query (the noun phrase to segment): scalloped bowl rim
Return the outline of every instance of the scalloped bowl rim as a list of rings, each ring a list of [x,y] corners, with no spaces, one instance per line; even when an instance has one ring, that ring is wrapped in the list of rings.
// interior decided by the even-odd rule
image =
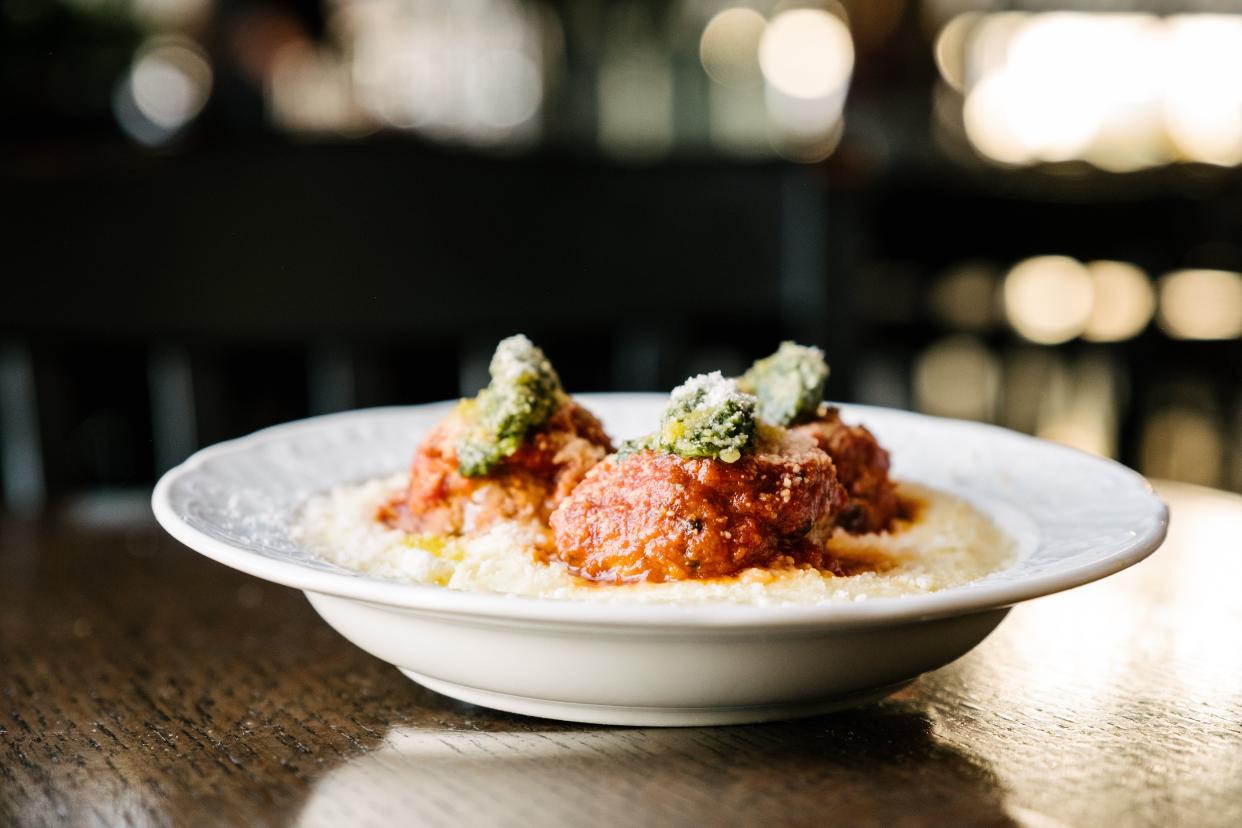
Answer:
[[[190,525],[172,503],[173,490],[208,463],[232,457],[318,429],[333,428],[361,418],[395,416],[448,409],[452,401],[421,405],[369,408],[313,417],[278,425],[202,449],[160,477],[151,497],[156,521],[178,541],[213,560],[256,577],[298,589],[414,611],[515,622],[560,623],[606,627],[648,627],[653,631],[701,628],[805,628],[878,626],[998,609],[1089,583],[1117,572],[1143,560],[1160,546],[1168,530],[1168,508],[1141,475],[1118,463],[994,425],[935,417],[901,410],[850,404],[840,406],[845,414],[866,423],[872,417],[915,421],[928,427],[988,434],[1035,445],[1050,458],[1071,457],[1087,461],[1096,472],[1127,481],[1151,501],[1145,525],[1126,542],[1116,544],[1079,564],[1062,569],[991,583],[985,579],[928,593],[820,603],[753,605],[720,602],[689,605],[552,599],[496,593],[455,590],[436,585],[390,581],[359,574],[321,570],[294,560],[278,559],[232,544]],[[576,394],[585,405],[622,402],[625,398],[641,398],[648,405],[665,394]],[[1022,567],[1024,558],[1011,563],[1003,572]]]

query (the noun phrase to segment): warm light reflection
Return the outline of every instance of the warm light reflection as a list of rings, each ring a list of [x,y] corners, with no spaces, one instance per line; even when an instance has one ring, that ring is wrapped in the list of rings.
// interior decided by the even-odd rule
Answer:
[[[940,31],[935,46],[936,61],[944,82],[964,92],[963,121],[969,142],[986,157],[1010,165],[1083,159],[1103,169],[1124,172],[1183,158],[1217,164],[1242,164],[1242,40],[1242,17],[1227,15],[1179,15],[1163,18],[1147,14],[1056,12],[1035,14],[1010,12],[981,14],[970,12],[951,19]]]
[[[944,714],[936,717],[937,736],[949,744],[969,744],[974,755],[986,761],[1005,790],[1010,809],[1025,826],[1093,825],[1117,820],[1116,798],[1066,798],[1064,779],[1093,780],[1107,788],[1120,778],[1176,792],[1187,801],[1199,801],[1210,792],[1232,790],[1239,777],[1237,741],[1225,735],[1237,732],[1237,703],[1242,651],[1237,642],[1240,615],[1236,584],[1242,579],[1242,555],[1235,554],[1242,531],[1242,501],[1237,496],[1157,482],[1156,488],[1173,512],[1167,543],[1148,560],[1104,580],[1017,606],[996,633],[963,660],[922,680],[918,686]],[[1025,738],[1031,732],[1055,734],[1053,738]]]
[[[1025,260],[1014,266],[1006,276],[1003,287],[1004,306],[1010,323],[1019,334],[1030,341],[1045,344],[1057,344],[1070,340],[1082,333],[1092,312],[1093,300],[1093,286],[1091,276],[1082,264],[1071,258],[1063,256],[1041,256]]]
[[[967,658],[929,680],[942,696],[948,683],[951,696],[978,708],[968,716],[946,717],[938,732],[951,743],[968,739],[974,750],[987,760],[1011,797],[1039,808],[1018,824],[1051,827],[1078,823],[1057,821],[1042,814],[1056,812],[1055,803],[1066,795],[1058,780],[1117,765],[1116,756],[1132,756],[1136,767],[1150,764],[1150,757],[1134,755],[1134,725],[1139,712],[1163,722],[1185,701],[1167,685],[1167,665],[1156,659],[1165,652],[1158,644],[1167,628],[1154,613],[1151,599],[1135,585],[1138,568],[1104,580],[1017,606],[996,633]],[[961,732],[961,722],[984,716],[983,739]],[[1040,738],[1014,738],[1017,733],[1057,734]]]
[[[456,729],[434,723],[433,712],[426,725],[389,728],[381,742],[318,775],[294,823],[302,828],[337,828],[342,825],[447,824],[464,826],[593,824],[661,825],[691,820],[710,825],[730,822],[739,793],[728,779],[704,786],[693,773],[715,768],[725,756],[740,780],[773,773],[787,775],[805,768],[807,757],[826,754],[841,734],[805,724],[774,723],[738,728],[618,728],[546,724],[538,720],[479,713],[480,728]],[[847,759],[824,762],[825,772],[832,774],[834,796],[863,801],[885,793],[870,775],[854,773]],[[782,804],[799,814],[823,800],[822,788],[807,785],[788,794]],[[885,741],[919,739],[919,728],[900,720]],[[927,770],[933,784],[961,784],[960,769]],[[652,779],[660,779],[672,796],[650,797]]]
[[[1181,554],[1169,584],[1182,610],[1174,627],[1173,649],[1170,667],[1182,687],[1201,704],[1216,706],[1227,704],[1235,696],[1242,671],[1242,647],[1236,647],[1237,585],[1242,578],[1242,556],[1233,553],[1242,534],[1242,509],[1236,496],[1217,492],[1197,491],[1194,496],[1174,501],[1175,518],[1170,527],[1171,548]],[[1236,751],[1225,741],[1217,747],[1222,751]]]
[[[750,8],[730,8],[716,14],[705,27],[700,40],[700,58],[705,71],[716,82],[725,86],[743,88],[758,85],[761,81],[759,62],[759,45],[767,24],[762,15]]]
[[[528,729],[456,731],[437,727],[400,727],[389,730],[380,744],[328,772],[318,780],[297,818],[297,825],[305,827],[388,823],[395,814],[412,823],[434,822],[451,813],[453,823],[465,826],[510,821],[539,823],[538,815],[556,814],[583,791],[592,790],[593,806],[612,813],[634,813],[634,805],[615,790],[596,790],[590,780],[606,765],[626,767],[640,748],[646,761],[653,761],[671,748],[675,757],[698,748],[684,737],[688,730],[626,730],[624,738],[612,729]],[[488,797],[473,795],[486,789]]]
[[[1151,283],[1143,270],[1129,263],[1114,261],[1094,261],[1086,265],[1093,281],[1094,295],[1091,312],[1082,335],[1085,339],[1101,342],[1121,341],[1135,336],[1147,326],[1155,312],[1155,294]]]
[[[1205,340],[1226,339],[1242,336],[1242,274],[1220,270],[1181,270],[1164,275],[1159,282],[1159,324],[1167,333],[1176,338]]]
[[[996,359],[981,342],[972,336],[958,335],[945,338],[934,344],[918,357],[915,363],[913,380],[915,403],[919,410],[934,415],[979,420],[991,420],[994,414],[999,382],[999,367]]]

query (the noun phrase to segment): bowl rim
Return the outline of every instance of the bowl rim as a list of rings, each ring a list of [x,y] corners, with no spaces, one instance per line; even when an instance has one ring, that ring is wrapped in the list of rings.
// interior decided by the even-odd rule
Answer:
[[[205,447],[162,475],[152,493],[151,503],[156,520],[173,538],[202,555],[252,576],[301,590],[414,612],[477,618],[481,620],[601,627],[644,627],[652,630],[859,627],[873,627],[994,610],[1090,583],[1134,565],[1158,549],[1168,533],[1169,509],[1143,476],[1115,461],[990,424],[939,417],[885,407],[837,403],[847,414],[873,412],[896,417],[1003,433],[1009,439],[1040,443],[1041,450],[1073,453],[1130,478],[1149,498],[1154,522],[1109,553],[1070,568],[999,582],[973,582],[929,593],[804,604],[787,603],[764,605],[725,603],[680,604],[565,600],[478,591],[455,590],[436,585],[400,582],[313,568],[297,561],[272,558],[215,538],[185,521],[172,504],[171,493],[175,484],[209,461],[308,431],[362,417],[400,415],[452,406],[452,400],[417,405],[372,407],[310,417],[264,428],[253,433]],[[666,395],[622,392],[574,395],[585,402]]]

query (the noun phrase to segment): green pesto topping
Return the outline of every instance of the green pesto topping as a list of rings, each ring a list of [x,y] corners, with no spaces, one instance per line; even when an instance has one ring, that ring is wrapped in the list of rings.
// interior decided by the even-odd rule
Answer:
[[[738,460],[744,451],[750,449],[756,425],[755,416],[756,401],[754,397],[740,392],[735,381],[722,377],[719,371],[691,378],[673,391],[657,432],[637,441],[630,441],[622,446],[621,456],[646,448],[667,452],[688,458],[702,457],[719,459],[730,464]]]
[[[618,448],[617,455],[618,459],[623,460],[632,455],[641,451],[655,448],[655,434],[650,434],[642,437],[628,439],[621,442]]]
[[[813,417],[822,399],[829,370],[821,350],[787,341],[782,343],[774,354],[755,362],[738,381],[738,387],[743,391],[755,395],[758,399],[760,417],[770,423],[785,426]]]
[[[461,413],[474,426],[459,440],[457,448],[459,471],[463,476],[474,477],[486,475],[502,461],[516,452],[531,432],[540,425],[563,403],[565,396],[558,376],[543,352],[526,337],[520,334],[501,340],[489,365],[490,383],[472,400],[462,401]]]

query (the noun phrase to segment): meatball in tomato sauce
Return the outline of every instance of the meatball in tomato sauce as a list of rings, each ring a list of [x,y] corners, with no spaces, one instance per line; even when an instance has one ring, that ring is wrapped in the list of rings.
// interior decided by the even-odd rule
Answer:
[[[866,427],[844,423],[837,408],[822,404],[814,420],[792,427],[793,431],[809,436],[835,463],[838,480],[846,493],[846,502],[837,514],[836,522],[844,531],[855,534],[887,531],[901,512],[901,504],[889,474],[890,456]]]
[[[503,519],[532,519],[545,523],[552,510],[599,460],[613,449],[600,421],[566,394],[546,354],[521,333],[500,341],[489,365],[490,383],[473,398],[464,400],[426,436],[413,458],[408,491],[381,508],[379,518],[391,526],[412,532],[455,534],[474,532]]]
[[[688,457],[643,447],[627,456],[612,456],[594,468],[550,517],[556,545],[555,555],[580,576],[600,582],[657,581],[727,577],[751,567],[823,566],[824,545],[832,530],[834,511],[845,500],[831,460],[808,436],[767,428],[755,437],[756,449],[729,463],[713,457]]]
[[[843,424],[836,408],[822,403],[824,388],[830,372],[821,349],[784,341],[775,353],[755,362],[738,381],[740,389],[757,397],[759,418],[810,436],[835,464],[838,478],[847,495],[847,503],[837,516],[837,525],[849,533],[868,533],[888,530],[900,511],[900,504],[889,475],[889,456],[867,428]]]
[[[546,522],[554,509],[598,462],[612,451],[612,444],[598,419],[575,401],[567,400],[546,420],[527,435],[519,448],[493,466],[485,476],[463,476],[458,450],[474,425],[459,410],[433,428],[415,452],[408,490],[381,508],[380,519],[389,525],[406,531],[442,534],[462,534],[484,529],[502,519],[530,519]]]

